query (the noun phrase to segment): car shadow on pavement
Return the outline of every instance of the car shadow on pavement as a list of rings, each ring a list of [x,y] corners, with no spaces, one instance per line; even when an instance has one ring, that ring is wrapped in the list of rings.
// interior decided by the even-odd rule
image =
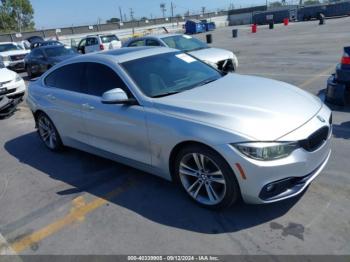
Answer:
[[[348,122],[344,122],[338,125],[337,124],[333,124],[333,133],[334,137],[338,138],[349,139],[350,139],[350,121],[346,121]]]
[[[336,111],[341,112],[350,113],[350,104],[344,105],[346,106],[341,106],[333,104],[326,102],[325,101],[325,95],[326,89],[323,89],[319,91],[317,95],[332,111]]]
[[[36,133],[32,132],[9,141],[5,145],[6,151],[22,163],[46,174],[52,179],[61,181],[67,185],[64,189],[55,189],[58,196],[71,196],[72,199],[85,192],[109,201],[109,208],[117,208],[121,206],[134,212],[156,223],[176,228],[200,233],[215,234],[235,232],[256,226],[273,220],[284,215],[297,203],[301,196],[277,203],[266,205],[249,205],[242,203],[222,211],[214,211],[200,207],[191,201],[181,189],[172,183],[135,169],[73,149],[66,149],[60,153],[55,153],[48,150],[39,139]],[[111,197],[110,192],[119,187],[125,187],[124,193]],[[129,188],[124,185],[126,180],[134,182]]]

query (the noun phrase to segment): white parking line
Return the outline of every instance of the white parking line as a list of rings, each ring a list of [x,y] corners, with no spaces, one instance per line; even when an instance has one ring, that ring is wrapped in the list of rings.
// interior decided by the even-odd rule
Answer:
[[[3,255],[16,255],[16,254],[13,250],[9,245],[4,237],[0,234],[0,256]]]

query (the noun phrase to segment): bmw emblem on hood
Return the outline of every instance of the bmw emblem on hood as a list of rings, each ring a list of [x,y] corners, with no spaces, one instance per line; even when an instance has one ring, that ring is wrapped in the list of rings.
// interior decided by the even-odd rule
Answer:
[[[321,122],[325,123],[326,122],[324,118],[318,115],[317,117]]]

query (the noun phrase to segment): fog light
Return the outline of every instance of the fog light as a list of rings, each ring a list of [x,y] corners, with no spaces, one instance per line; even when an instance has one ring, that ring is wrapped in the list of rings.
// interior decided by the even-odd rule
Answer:
[[[270,184],[266,186],[266,192],[270,192],[274,190],[275,186],[272,184]]]

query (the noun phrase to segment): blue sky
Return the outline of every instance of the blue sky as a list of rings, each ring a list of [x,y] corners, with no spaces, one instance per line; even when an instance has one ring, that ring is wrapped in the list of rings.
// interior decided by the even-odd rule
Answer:
[[[153,16],[161,17],[160,5],[161,1],[167,5],[167,15],[170,15],[170,0],[31,0],[35,12],[34,17],[37,29],[48,28],[55,28],[76,25],[96,24],[99,18],[103,21],[112,17],[119,17],[118,5],[121,7],[123,12],[129,17],[130,12],[130,8],[134,8],[134,16],[137,18],[144,16],[148,17]],[[188,9],[192,12],[199,12],[202,6],[206,6],[207,10],[214,10],[223,8],[227,9],[231,2],[237,8],[241,6],[244,7],[253,5],[266,3],[266,0],[181,0],[173,0],[175,7],[175,14],[184,14]]]

